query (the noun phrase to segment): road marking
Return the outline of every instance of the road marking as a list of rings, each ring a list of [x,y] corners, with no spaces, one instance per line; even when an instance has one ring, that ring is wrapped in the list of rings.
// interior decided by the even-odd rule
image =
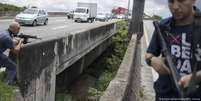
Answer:
[[[15,20],[13,19],[0,19],[0,22],[6,22],[10,21],[10,22]]]
[[[69,26],[70,25],[63,25],[65,26],[60,26],[52,28],[52,30],[56,30],[65,28]]]
[[[146,25],[144,23],[144,33],[146,45],[148,47],[149,42],[148,39],[148,33]],[[159,76],[157,72],[152,68],[152,74],[154,83],[158,78]]]
[[[144,29],[145,35],[144,33],[145,36],[145,40],[147,48],[149,43],[148,42],[148,34],[147,36],[148,32],[147,29],[144,23]]]

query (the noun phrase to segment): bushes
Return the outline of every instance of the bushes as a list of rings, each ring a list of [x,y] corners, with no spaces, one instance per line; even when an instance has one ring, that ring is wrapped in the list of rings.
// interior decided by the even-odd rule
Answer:
[[[4,4],[0,3],[0,17],[2,18],[6,16],[10,16],[8,17],[12,16],[11,17],[16,15],[18,13],[24,10],[25,8],[26,7],[20,8],[22,7],[13,6],[15,5]]]
[[[128,40],[127,36],[128,32],[127,22],[123,21],[122,21],[117,24],[118,30],[116,34],[112,39],[112,43],[110,47],[97,59],[89,66],[87,71],[84,73],[87,75],[94,76],[92,77],[96,78],[95,85],[89,87],[87,96],[82,99],[82,101],[99,101],[99,99],[108,86],[110,82],[115,76],[120,65],[126,50],[128,45]],[[60,98],[55,101],[73,101],[72,96],[64,94],[62,95],[61,93],[61,97],[59,94],[56,98]],[[70,99],[67,100],[67,97],[68,98]],[[66,96],[66,99],[63,99],[65,98]]]
[[[67,94],[63,93],[65,94],[60,93],[58,94],[56,94],[56,100],[54,101],[75,101],[73,100],[71,95]]]
[[[22,11],[24,9],[16,6],[15,6],[7,4],[4,4],[0,3],[0,12],[4,12],[13,11],[17,12],[15,11]]]
[[[89,67],[91,69],[87,72],[90,74],[96,77],[97,79],[95,86],[90,88],[88,92],[88,101],[98,101],[98,100],[102,95],[104,91],[105,91],[108,86],[110,82],[115,76],[118,69],[120,65],[126,50],[128,45],[128,40],[127,36],[128,32],[127,22],[123,21],[117,24],[118,28],[118,30],[116,34],[113,38],[112,41],[112,45],[104,52],[102,56],[98,59]]]
[[[0,79],[1,77],[0,82],[0,101],[13,101],[14,93],[14,87],[10,86],[9,87],[6,83],[5,85],[5,82],[1,82],[3,81],[2,78],[4,74],[0,73]]]

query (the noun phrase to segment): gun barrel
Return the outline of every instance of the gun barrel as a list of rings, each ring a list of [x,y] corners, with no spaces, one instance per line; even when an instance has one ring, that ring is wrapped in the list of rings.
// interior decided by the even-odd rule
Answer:
[[[37,36],[34,36],[22,34],[20,35],[18,35],[18,37],[23,38],[30,38],[37,39]]]
[[[29,38],[34,39],[40,39],[41,41],[41,38],[39,38],[36,36],[29,35],[23,34],[22,33],[18,35],[13,36],[16,37],[23,38],[24,40],[23,44],[24,42],[24,44],[29,43],[28,40]]]

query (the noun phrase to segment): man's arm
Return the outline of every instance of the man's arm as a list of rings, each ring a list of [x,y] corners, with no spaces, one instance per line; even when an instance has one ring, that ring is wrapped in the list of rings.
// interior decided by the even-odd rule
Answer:
[[[189,86],[192,76],[192,74],[188,74],[190,75],[186,75],[181,78],[179,82],[179,86],[180,85],[185,88]],[[201,70],[199,70],[196,74],[196,80],[201,81]]]
[[[150,53],[146,53],[145,58],[145,60],[150,59],[150,66],[152,66],[155,71],[161,75],[166,75],[170,74],[170,71],[166,65],[165,66],[164,59],[163,58],[157,57]]]
[[[16,44],[14,48],[10,49],[11,52],[15,54],[18,54],[20,50],[20,48],[21,48],[23,43],[23,39],[20,39]],[[15,42],[14,41],[14,43],[15,43]]]
[[[196,75],[198,80],[201,81],[201,70],[199,70]]]

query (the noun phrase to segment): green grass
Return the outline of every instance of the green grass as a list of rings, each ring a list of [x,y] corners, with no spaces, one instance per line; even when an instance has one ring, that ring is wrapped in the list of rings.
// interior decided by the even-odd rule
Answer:
[[[5,73],[3,72],[1,73],[0,74],[0,101],[13,101],[14,93],[14,91],[15,87],[7,85],[5,82],[4,77],[5,79]]]
[[[76,101],[74,100],[73,100],[72,96],[68,94],[60,93],[58,94],[56,94],[56,100],[54,101]]]

